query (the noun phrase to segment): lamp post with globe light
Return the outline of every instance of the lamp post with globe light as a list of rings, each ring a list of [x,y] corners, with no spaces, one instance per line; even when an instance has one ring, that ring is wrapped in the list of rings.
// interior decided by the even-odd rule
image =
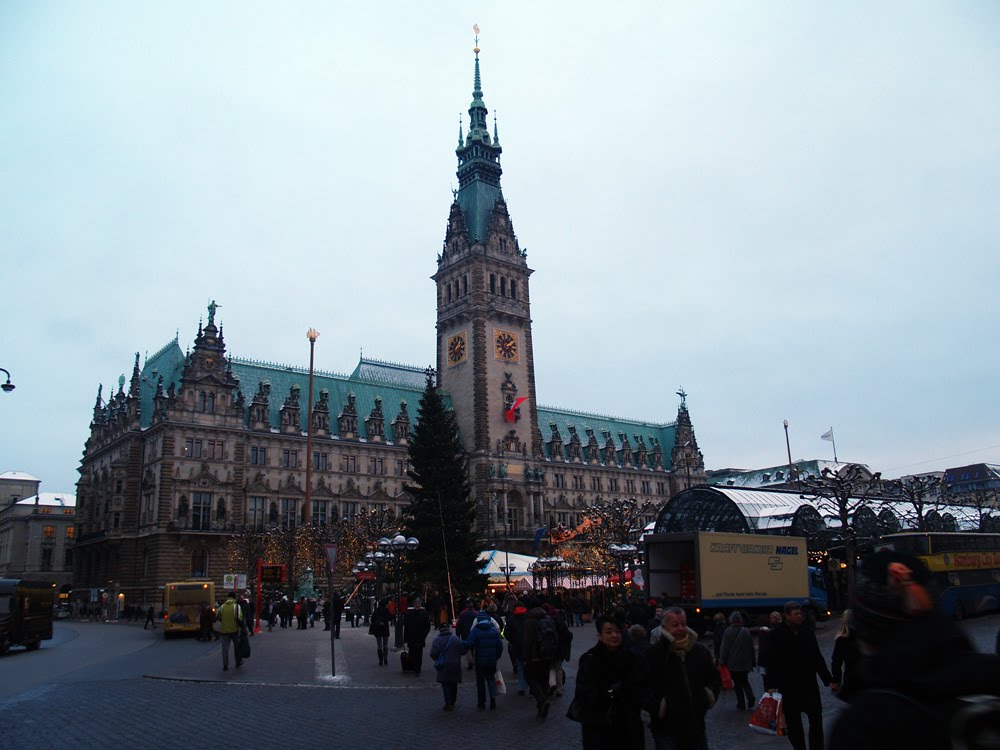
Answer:
[[[395,576],[395,649],[403,648],[403,619],[401,609],[401,560],[404,553],[415,551],[419,546],[419,540],[415,537],[406,538],[401,532],[390,538],[383,538],[379,540],[379,548],[385,553],[390,553],[394,562]]]

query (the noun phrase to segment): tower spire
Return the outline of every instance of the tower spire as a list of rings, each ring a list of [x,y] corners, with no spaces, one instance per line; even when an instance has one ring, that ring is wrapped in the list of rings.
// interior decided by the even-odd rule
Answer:
[[[468,112],[470,120],[468,129],[463,142],[460,123],[459,146],[456,150],[458,161],[457,175],[459,180],[458,200],[462,208],[469,239],[472,244],[486,240],[490,216],[497,201],[502,199],[500,184],[501,173],[500,156],[502,150],[496,142],[496,123],[494,129],[494,138],[490,136],[487,119],[488,111],[483,99],[482,83],[479,56],[481,51],[478,42],[479,28],[477,24],[473,28],[475,33],[474,88]]]

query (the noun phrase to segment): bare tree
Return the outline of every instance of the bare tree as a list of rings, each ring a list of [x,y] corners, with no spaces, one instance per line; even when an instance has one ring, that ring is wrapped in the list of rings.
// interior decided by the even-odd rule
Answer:
[[[992,488],[989,489],[977,489],[954,496],[953,504],[967,507],[974,511],[977,517],[979,530],[991,532],[1000,531],[1000,520],[993,513],[1000,510],[1000,490]]]
[[[853,595],[857,540],[855,525],[851,522],[862,517],[873,517],[872,501],[881,491],[881,473],[872,473],[861,464],[846,464],[836,471],[824,467],[820,476],[802,480],[803,494],[802,499],[811,500],[807,495],[813,495],[815,504],[822,512],[836,517],[840,525],[838,530],[844,544],[847,567],[848,596]]]
[[[885,498],[896,503],[897,514],[905,525],[922,532],[928,531],[927,518],[930,511],[940,511],[943,505],[941,501],[942,482],[940,478],[934,475],[911,476],[885,482]]]
[[[247,576],[248,589],[255,590],[257,582],[257,570],[258,560],[265,558],[268,538],[266,531],[245,526],[228,539],[228,554],[231,567],[233,571],[244,571]]]

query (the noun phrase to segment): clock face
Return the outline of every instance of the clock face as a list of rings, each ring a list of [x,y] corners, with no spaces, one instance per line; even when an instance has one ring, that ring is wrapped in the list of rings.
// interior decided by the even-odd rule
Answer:
[[[494,329],[494,335],[495,357],[497,359],[509,362],[517,362],[519,358],[518,347],[518,338],[517,334],[512,332]]]
[[[465,331],[449,337],[448,341],[447,350],[447,357],[449,366],[458,364],[466,360],[467,354],[467,344]]]

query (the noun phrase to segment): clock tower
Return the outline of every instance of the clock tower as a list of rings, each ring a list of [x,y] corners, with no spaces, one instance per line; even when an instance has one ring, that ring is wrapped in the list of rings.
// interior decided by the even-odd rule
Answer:
[[[477,45],[468,133],[464,135],[460,124],[457,150],[459,190],[455,191],[436,274],[432,277],[437,286],[437,363],[441,387],[450,394],[470,463],[477,496],[489,491],[490,478],[520,479],[525,463],[543,456],[536,408],[530,311],[529,277],[532,272],[526,261],[526,252],[520,249],[501,189],[500,147],[495,119],[491,138],[481,86],[479,52]]]

